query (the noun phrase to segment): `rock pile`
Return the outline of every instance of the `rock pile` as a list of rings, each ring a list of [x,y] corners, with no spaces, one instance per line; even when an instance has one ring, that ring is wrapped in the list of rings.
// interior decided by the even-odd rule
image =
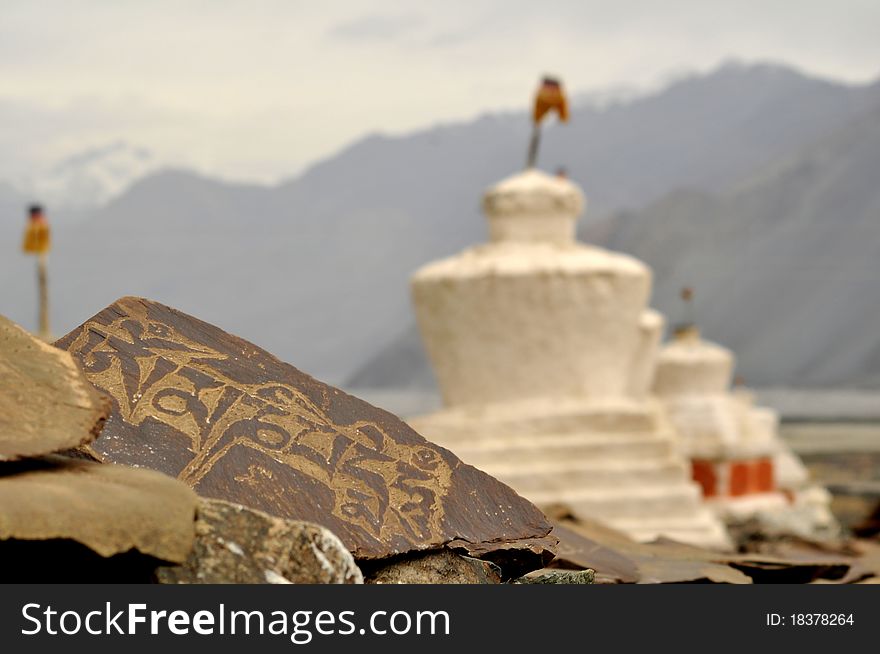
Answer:
[[[38,340],[6,319],[0,320],[0,554],[19,563],[0,572],[3,581],[113,581],[175,583],[364,583],[352,551],[368,566],[372,583],[495,583],[545,564],[553,555],[549,524],[539,511],[504,486],[425,441],[394,418],[301,374],[245,342],[228,336],[228,356],[210,349],[222,332],[169,309],[144,301],[124,300],[114,306],[122,331],[90,348],[70,337],[80,358]],[[176,326],[161,324],[156,315],[179,318]],[[99,330],[92,324],[79,333],[89,338]],[[344,544],[327,526],[336,527],[346,540]],[[113,346],[126,341],[132,349],[113,350]]]
[[[260,584],[321,583],[336,584],[363,583],[363,577],[352,556],[335,535],[328,530],[312,523],[285,520],[231,503],[203,498],[199,501],[195,530],[195,544],[183,565],[161,567],[155,572],[159,583],[237,583]]]
[[[868,540],[819,541],[793,536],[778,537],[754,543],[735,554],[700,548],[663,538],[649,543],[636,542],[627,535],[597,522],[574,516],[563,507],[547,509],[555,524],[553,533],[559,538],[558,555],[550,565],[551,570],[568,572],[592,570],[597,584],[633,583],[644,584],[673,583],[715,583],[738,584],[777,583],[876,583],[880,576],[880,546]]]
[[[24,582],[295,583],[539,583],[543,584],[797,581],[848,582],[877,580],[880,548],[865,540],[833,547],[806,542],[761,542],[749,554],[723,554],[663,540],[645,545],[600,524],[559,513],[552,522],[512,490],[415,433],[395,417],[313,379],[250,344],[177,311],[146,300],[123,298],[59,342],[71,353],[44,344],[0,317],[0,555],[17,565],[2,567],[0,580]]]
[[[56,452],[94,440],[108,414],[109,404],[87,381],[69,354],[43,343],[0,316],[0,555],[18,564],[5,566],[0,574],[4,581],[100,580],[113,579],[118,570],[126,570],[130,579],[143,580],[159,562],[180,563],[186,559],[192,544],[196,495],[184,485],[156,472],[117,466],[106,466],[60,456]]]

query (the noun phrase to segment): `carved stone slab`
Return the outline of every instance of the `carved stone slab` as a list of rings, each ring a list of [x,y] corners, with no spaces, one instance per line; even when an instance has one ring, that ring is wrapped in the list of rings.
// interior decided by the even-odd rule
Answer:
[[[203,496],[235,502],[279,517],[315,522],[335,532],[358,559],[382,558],[409,551],[435,549],[454,540],[456,548],[479,551],[481,556],[495,550],[532,558],[539,568],[555,543],[549,522],[536,507],[490,476],[463,463],[450,452],[425,440],[397,417],[312,378],[248,342],[183,313],[149,300],[127,297],[118,301],[57,342],[77,358],[90,381],[113,399],[113,410],[100,437],[85,448],[96,460],[150,467],[181,479]]]
[[[8,461],[51,453],[78,446],[96,437],[109,411],[109,403],[88,382],[82,372],[68,353],[41,341],[14,323],[0,315],[0,461]]]

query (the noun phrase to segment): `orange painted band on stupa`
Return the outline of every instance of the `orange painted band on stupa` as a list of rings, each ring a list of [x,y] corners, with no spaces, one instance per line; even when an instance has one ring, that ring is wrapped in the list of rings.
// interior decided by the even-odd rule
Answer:
[[[717,461],[697,459],[692,460],[692,479],[700,485],[704,497],[710,498],[719,497],[740,497],[754,494],[774,492],[775,488],[773,461],[766,456],[759,459],[731,461]]]

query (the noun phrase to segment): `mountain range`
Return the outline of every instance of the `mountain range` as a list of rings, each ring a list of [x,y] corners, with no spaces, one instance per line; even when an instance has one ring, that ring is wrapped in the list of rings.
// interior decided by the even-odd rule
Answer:
[[[868,255],[880,236],[876,186],[878,142],[874,139],[880,84],[855,86],[814,78],[782,66],[729,64],[708,74],[682,79],[651,95],[574,107],[569,125],[551,125],[545,130],[539,165],[551,170],[561,166],[585,189],[591,204],[580,230],[583,237],[642,257],[656,269],[654,305],[674,317],[676,288],[686,282],[697,289],[699,319],[707,336],[737,349],[746,379],[769,384],[879,383],[880,357],[870,323],[878,293],[866,289],[880,274]],[[239,334],[322,379],[351,386],[425,386],[432,384],[414,328],[408,294],[408,276],[420,265],[486,239],[486,229],[478,208],[483,188],[522,168],[530,126],[525,112],[486,115],[469,122],[436,126],[403,136],[371,135],[311,167],[298,177],[274,186],[237,185],[177,169],[149,174],[107,204],[56,228],[51,265],[53,325],[60,335],[123,294],[139,294],[164,302]],[[33,264],[20,254],[0,258],[0,312],[30,327],[34,326]],[[0,224],[4,252],[14,252],[20,237],[21,209]],[[5,215],[22,197],[0,184],[0,210]]]
[[[24,175],[18,174],[6,181],[18,194],[34,199],[60,213],[68,220],[73,216],[90,212],[125,192],[134,182],[162,168],[161,159],[148,149],[121,141],[116,141],[75,153],[51,165]]]

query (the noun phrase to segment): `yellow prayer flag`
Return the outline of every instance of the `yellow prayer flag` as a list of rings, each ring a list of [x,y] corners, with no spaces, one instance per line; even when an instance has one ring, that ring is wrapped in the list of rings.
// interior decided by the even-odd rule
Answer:
[[[41,207],[35,205],[30,208],[29,213],[29,219],[27,224],[22,247],[23,251],[28,254],[44,254],[49,252],[51,246],[49,225],[44,215]]]
[[[533,115],[533,120],[535,124],[539,123],[548,112],[555,111],[562,122],[567,122],[568,118],[568,107],[567,100],[559,80],[545,76],[536,94]]]

